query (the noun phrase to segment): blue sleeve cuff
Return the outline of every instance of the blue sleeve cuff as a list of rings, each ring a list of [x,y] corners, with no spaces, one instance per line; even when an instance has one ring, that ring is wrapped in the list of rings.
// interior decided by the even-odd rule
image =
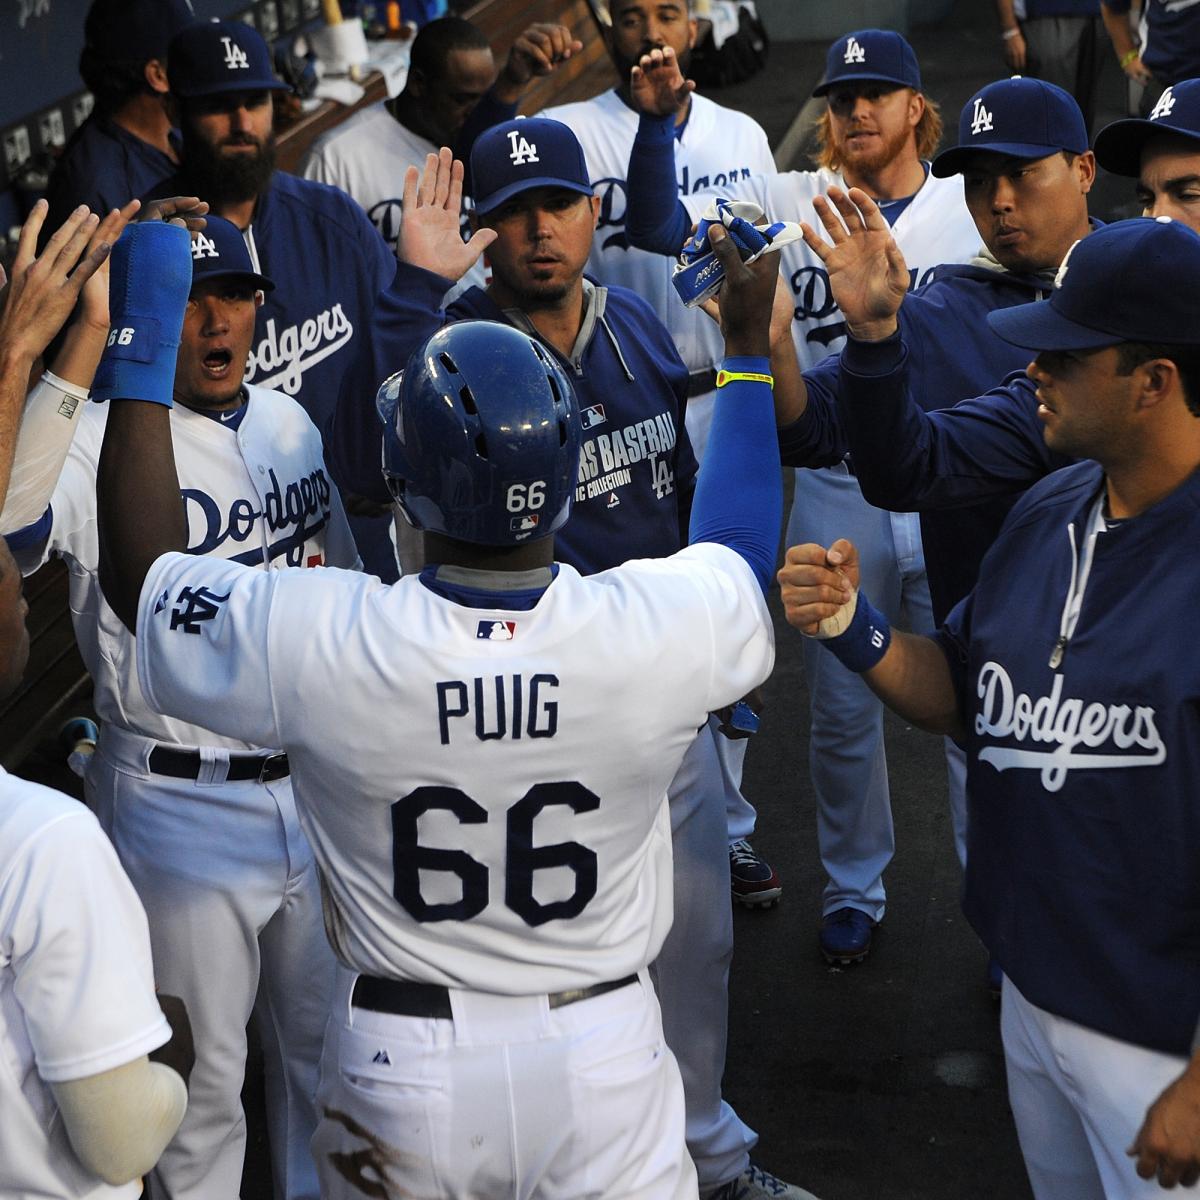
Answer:
[[[907,350],[898,331],[883,341],[871,342],[859,341],[850,336],[841,356],[841,370],[862,377],[881,377],[891,374],[900,368],[907,358]]]
[[[11,552],[16,553],[45,542],[49,538],[53,524],[52,507],[47,507],[45,513],[34,523],[25,527],[3,535]]]

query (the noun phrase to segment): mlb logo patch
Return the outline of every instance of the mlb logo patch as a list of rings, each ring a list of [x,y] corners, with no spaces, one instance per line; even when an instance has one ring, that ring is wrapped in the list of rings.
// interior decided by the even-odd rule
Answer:
[[[590,429],[606,422],[607,418],[603,404],[598,404],[580,411],[581,423],[584,430]]]
[[[480,620],[477,626],[477,640],[509,641],[515,637],[516,621]]]
[[[538,514],[527,514],[513,518],[510,522],[510,530],[515,533],[531,533],[535,531],[539,523],[539,518]]]

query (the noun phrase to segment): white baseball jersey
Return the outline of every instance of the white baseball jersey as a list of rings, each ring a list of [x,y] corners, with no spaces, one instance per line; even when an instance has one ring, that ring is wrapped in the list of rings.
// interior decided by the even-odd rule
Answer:
[[[566,564],[530,611],[466,607],[443,598],[411,575],[392,587],[350,572],[251,572],[216,560],[164,554],[144,582],[138,618],[138,668],[145,694],[154,707],[288,750],[299,812],[328,889],[327,929],[339,958],[360,972],[509,995],[551,992],[622,978],[654,960],[672,920],[671,845],[666,798],[668,784],[709,711],[731,702],[768,677],[773,659],[772,630],[762,593],[746,563],[730,549],[709,543],[584,578]],[[220,601],[197,637],[184,635],[174,617],[199,588]],[[337,704],[313,703],[337,680]]]
[[[964,201],[961,176],[942,179],[930,175],[891,228],[909,269],[911,290],[925,281],[936,265],[969,261],[978,251],[981,239]],[[800,239],[780,250],[781,271],[791,287],[796,303],[793,332],[801,367],[807,369],[831,353],[840,352],[845,344],[846,328],[829,288],[828,275],[820,261]],[[821,232],[811,201],[834,185],[844,190],[847,186],[841,175],[824,168],[816,171],[793,171],[743,180],[721,192],[726,198],[750,200],[760,205],[769,220],[806,221]],[[692,218],[698,218],[717,192],[682,198]]]
[[[352,568],[358,557],[336,490],[324,466],[320,435],[298,403],[283,394],[249,386],[247,411],[236,432],[213,419],[178,405],[171,410],[172,437],[187,518],[189,552],[264,567],[333,565]],[[187,745],[223,746],[238,752],[257,748],[240,736],[215,737],[204,720],[181,722],[153,711],[144,700],[136,677],[133,638],[106,602],[99,586],[96,523],[96,471],[109,406],[91,403],[83,415],[51,501],[52,525],[47,542],[17,559],[26,574],[55,552],[64,559],[70,571],[70,602],[78,647],[95,685],[95,708],[102,719],[159,741]],[[184,631],[197,632],[214,602],[207,594],[197,591],[180,623]]]
[[[440,148],[394,119],[383,102],[360,111],[315,142],[299,171],[303,177],[339,187],[362,207],[391,250],[396,248],[402,213],[401,201],[405,172],[410,165],[423,169],[428,154],[437,154]],[[466,274],[454,291],[470,286],[487,287],[488,277],[482,257]],[[471,234],[468,218],[469,200],[464,194],[461,227],[465,241]]]
[[[674,263],[664,256],[630,247],[625,232],[628,164],[640,117],[612,89],[591,100],[546,109],[538,115],[561,121],[573,130],[583,147],[594,192],[601,200],[599,222],[586,270],[603,284],[628,287],[649,302],[668,328],[689,371],[712,368],[723,356],[723,341],[716,323],[701,311],[684,307],[670,283]],[[680,195],[726,189],[736,181],[776,172],[765,131],[751,117],[695,94],[684,130],[675,145],[675,167]]]
[[[119,1200],[140,1194],[137,1183],[110,1187],[82,1165],[72,1149],[48,1084],[89,1077],[132,1062],[167,1042],[172,1032],[155,999],[149,939],[144,911],[95,817],[82,805],[50,789],[13,777],[0,769],[0,1114],[0,1196]]]

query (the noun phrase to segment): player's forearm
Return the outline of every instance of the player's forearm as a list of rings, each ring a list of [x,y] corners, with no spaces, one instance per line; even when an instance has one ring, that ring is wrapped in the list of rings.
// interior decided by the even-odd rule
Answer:
[[[67,382],[86,389],[90,388],[104,349],[109,327],[94,325],[81,317],[67,326],[61,345],[50,364],[50,371]]]
[[[16,445],[32,362],[23,356],[9,353],[0,358],[0,512],[4,507],[8,491]]]
[[[794,343],[789,333],[787,337],[771,348],[771,370],[775,380],[774,402],[777,427],[782,427],[793,423],[803,417],[808,405],[808,390],[800,366]]]
[[[1102,2],[1100,8],[1101,16],[1117,58],[1124,64],[1125,56],[1131,52],[1136,52],[1137,48],[1132,32],[1127,12],[1113,12]]]
[[[111,404],[98,466],[97,493],[100,586],[111,608],[130,631],[135,632],[141,588],[151,565],[165,552],[187,550],[187,529],[170,433],[170,409],[158,403],[115,399]]]
[[[627,184],[626,232],[632,246],[674,257],[687,238],[691,222],[686,209],[678,200],[674,158],[674,118],[642,115],[629,160]]]
[[[692,509],[690,542],[716,541],[733,549],[747,561],[765,591],[772,575],[782,517],[782,487],[778,461],[773,404],[767,383],[739,379],[718,387],[707,451],[698,477]],[[743,374],[766,374],[770,365],[765,356],[725,357],[721,370]]]
[[[928,637],[893,630],[891,644],[882,659],[863,675],[864,680],[888,707],[908,721],[927,731],[962,740],[966,733],[948,663],[939,643]]]

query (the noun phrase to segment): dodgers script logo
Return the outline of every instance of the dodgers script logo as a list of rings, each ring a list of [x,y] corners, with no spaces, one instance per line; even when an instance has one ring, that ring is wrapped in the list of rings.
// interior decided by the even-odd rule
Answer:
[[[852,35],[848,39],[843,61],[848,64],[855,63],[865,63],[865,50]]]
[[[224,65],[228,70],[243,69],[248,69],[248,58],[245,52],[228,36],[223,36],[221,40],[225,49]]]
[[[1056,676],[1049,695],[1034,699],[1025,693],[1016,693],[1008,673],[998,662],[990,661],[983,665],[975,689],[981,705],[974,721],[975,735],[1044,744],[1045,750],[986,745],[979,753],[979,761],[989,763],[999,772],[1012,768],[1040,770],[1042,786],[1049,792],[1058,792],[1072,769],[1102,770],[1154,766],[1165,762],[1166,750],[1155,724],[1155,711],[1152,707],[1090,702],[1073,697],[1062,700],[1063,676]]]
[[[1153,121],[1170,114],[1175,104],[1172,87],[1168,87],[1162,94],[1150,114],[1149,119]]]
[[[527,163],[535,163],[540,161],[536,151],[536,145],[528,142],[525,137],[520,134],[519,130],[513,130],[507,135],[511,145],[510,158],[513,165],[523,165]]]
[[[273,316],[266,321],[265,334],[252,350],[248,360],[245,381],[266,388],[281,389],[293,397],[300,391],[304,372],[335,353],[353,338],[354,327],[338,303],[297,325],[288,325],[277,331],[276,321]]]
[[[977,136],[980,132],[993,130],[993,115],[986,109],[980,97],[975,97],[971,133]]]

